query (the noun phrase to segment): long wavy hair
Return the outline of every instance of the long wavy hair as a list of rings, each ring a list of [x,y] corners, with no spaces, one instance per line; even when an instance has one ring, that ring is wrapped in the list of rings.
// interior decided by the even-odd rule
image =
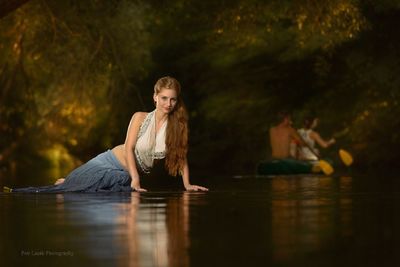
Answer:
[[[182,173],[187,158],[188,144],[188,115],[183,101],[180,94],[181,92],[181,87],[179,82],[173,77],[166,76],[159,79],[154,86],[154,93],[156,94],[160,93],[162,89],[172,89],[176,91],[177,95],[177,101],[175,106],[168,116],[168,122],[166,132],[166,156],[165,167],[170,175],[175,176]]]

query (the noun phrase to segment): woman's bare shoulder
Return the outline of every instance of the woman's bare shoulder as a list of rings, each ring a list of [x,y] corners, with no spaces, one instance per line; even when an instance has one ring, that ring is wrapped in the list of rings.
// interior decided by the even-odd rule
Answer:
[[[138,111],[140,112],[135,112],[132,117],[132,120],[136,121],[140,121],[140,122],[144,120],[148,113],[149,112],[142,112]]]

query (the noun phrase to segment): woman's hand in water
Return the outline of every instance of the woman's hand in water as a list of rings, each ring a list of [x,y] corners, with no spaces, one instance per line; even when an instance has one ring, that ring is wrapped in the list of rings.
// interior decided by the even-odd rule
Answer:
[[[208,191],[208,188],[196,185],[192,185],[190,184],[186,186],[185,185],[185,189],[188,191]]]
[[[139,187],[132,187],[133,190],[137,192],[147,192],[147,190],[143,188]]]
[[[131,186],[134,191],[141,192],[146,192],[147,190],[143,188],[141,188],[139,178],[134,178],[133,180],[132,178]]]
[[[66,178],[59,178],[61,179],[57,179],[57,181],[53,184],[57,185],[63,183],[64,183],[65,179]]]

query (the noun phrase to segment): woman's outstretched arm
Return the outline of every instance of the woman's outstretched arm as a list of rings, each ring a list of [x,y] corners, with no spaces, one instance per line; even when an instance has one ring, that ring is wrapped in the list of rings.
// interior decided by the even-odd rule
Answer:
[[[184,167],[182,171],[182,177],[184,186],[187,191],[208,191],[208,188],[202,186],[194,185],[190,184],[189,173],[189,169],[187,160],[186,159]]]
[[[132,179],[131,186],[135,191],[143,192],[148,190],[141,188],[140,183],[140,179],[135,160],[135,147],[139,130],[140,127],[146,115],[146,112],[136,112],[132,117],[128,127],[126,138],[124,145],[126,161],[127,165],[128,171]]]
[[[310,133],[310,137],[318,143],[321,147],[326,148],[330,146],[335,143],[335,139],[333,138],[327,141],[322,138],[319,134],[318,132],[313,131]]]

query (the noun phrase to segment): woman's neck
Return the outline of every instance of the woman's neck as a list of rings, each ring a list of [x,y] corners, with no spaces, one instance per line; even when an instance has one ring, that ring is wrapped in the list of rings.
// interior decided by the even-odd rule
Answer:
[[[155,112],[155,116],[156,122],[161,123],[162,123],[167,119],[168,115],[168,114],[163,113],[156,110]]]

